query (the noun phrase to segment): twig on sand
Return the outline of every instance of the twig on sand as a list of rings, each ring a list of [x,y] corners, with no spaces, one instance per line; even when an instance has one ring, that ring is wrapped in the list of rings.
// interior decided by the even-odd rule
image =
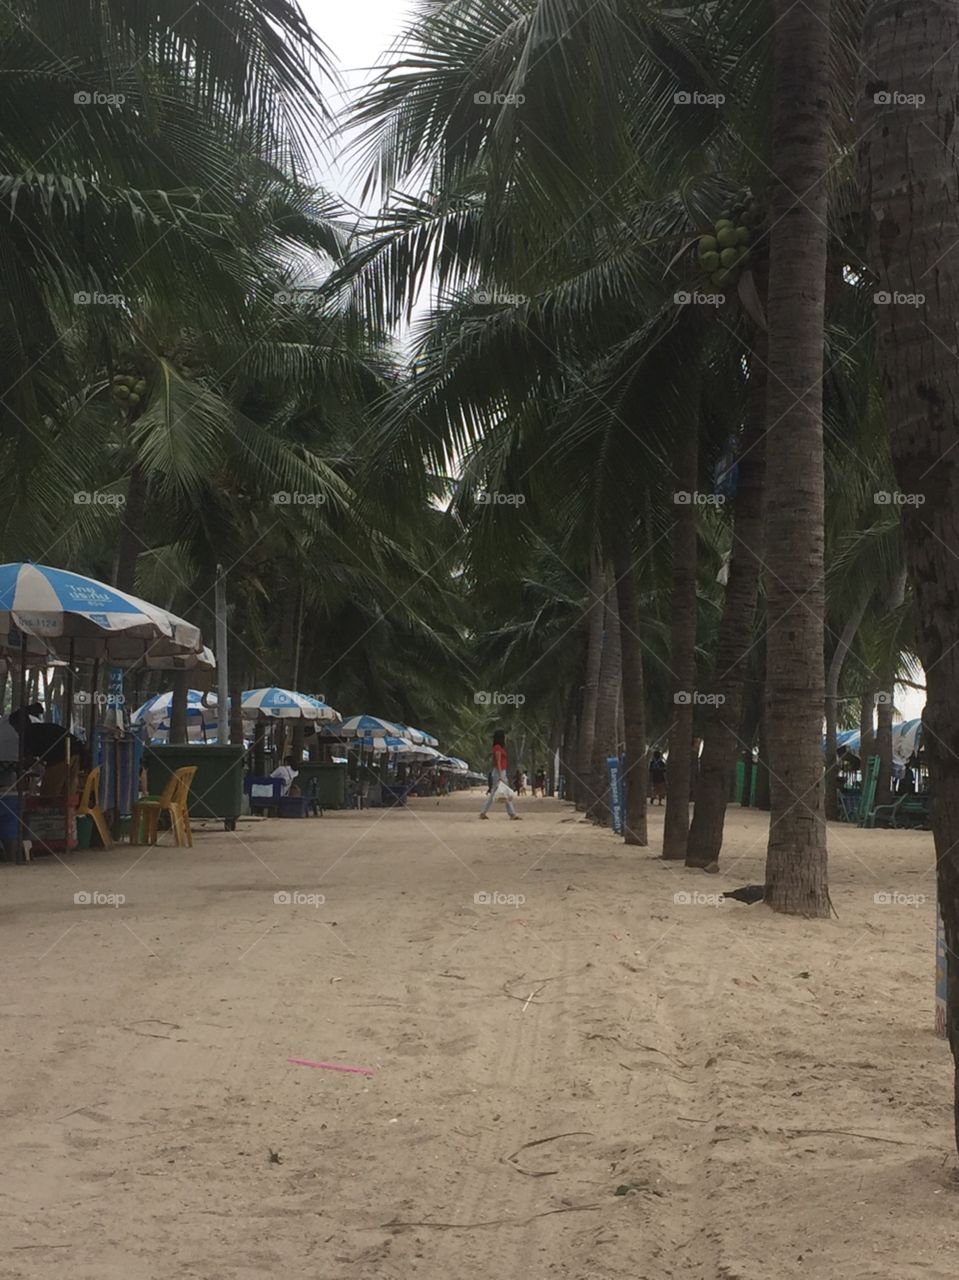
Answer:
[[[842,1135],[895,1145],[906,1145],[926,1147],[928,1144],[890,1138],[841,1129],[782,1129],[775,1132],[790,1136]]]
[[[601,1033],[586,1033],[585,1040],[592,1040],[611,1041],[632,1052],[646,1051],[659,1054],[666,1057],[685,1069],[690,1070],[694,1069],[693,1065],[678,1058],[654,1046],[643,1044],[629,1045],[618,1036],[605,1035]]]
[[[525,1012],[529,1005],[534,999],[534,997],[540,993],[545,987],[545,982],[538,987],[532,990],[524,1002],[522,1012]]]
[[[558,1173],[558,1170],[553,1170],[536,1172],[523,1169],[515,1162],[517,1157],[522,1151],[570,1136],[593,1136],[592,1131],[568,1131],[528,1142],[506,1157],[503,1162],[507,1164],[518,1172],[526,1176],[533,1177],[552,1176]]]
[[[503,1226],[523,1227],[539,1218],[556,1214],[586,1211],[597,1211],[604,1207],[598,1204],[562,1207],[534,1214],[530,1217],[522,1220],[507,1218],[468,1223],[452,1223],[428,1221],[411,1221],[407,1222],[394,1220],[367,1230],[380,1230],[384,1229],[397,1230],[420,1228],[431,1228],[447,1230],[465,1230]]]
[[[528,1002],[528,997],[524,995],[515,995],[511,989],[519,984],[526,976],[524,972],[509,980],[502,985],[502,992],[509,998],[516,1000]],[[578,970],[563,974],[548,976],[542,979],[528,980],[540,984],[533,994],[538,994],[548,982],[560,980],[564,978],[576,976],[582,970]]]

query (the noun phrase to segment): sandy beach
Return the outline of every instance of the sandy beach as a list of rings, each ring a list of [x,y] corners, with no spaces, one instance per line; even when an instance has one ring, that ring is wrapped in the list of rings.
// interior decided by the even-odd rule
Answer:
[[[662,813],[653,813],[651,850],[632,850],[553,800],[522,801],[523,823],[476,821],[477,795],[416,802],[406,811],[335,813],[318,820],[241,823],[236,835],[200,830],[193,850],[120,848],[0,870],[2,901],[2,1276],[83,1280],[251,1280],[297,1273],[333,1280],[502,1280],[732,1280],[954,1277],[958,1237],[949,1051],[934,1035],[934,895],[932,835],[831,827],[831,888],[838,919],[808,923],[712,896],[762,879],[766,815],[730,810],[724,874],[711,878],[656,859]],[[368,1069],[369,1075],[290,1063],[289,1059]]]

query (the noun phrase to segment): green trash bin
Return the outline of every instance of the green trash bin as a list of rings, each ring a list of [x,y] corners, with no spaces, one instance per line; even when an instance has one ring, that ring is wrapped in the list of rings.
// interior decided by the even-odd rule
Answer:
[[[193,820],[223,819],[226,831],[235,830],[237,819],[240,815],[243,796],[243,770],[245,749],[242,745],[198,744],[173,744],[144,747],[143,762],[148,774],[150,794],[159,794],[176,770],[189,766],[198,767],[190,790],[189,811]]]
[[[296,783],[304,797],[310,800],[315,798],[321,809],[341,809],[346,807],[346,788],[347,766],[321,762],[306,762],[299,765]]]

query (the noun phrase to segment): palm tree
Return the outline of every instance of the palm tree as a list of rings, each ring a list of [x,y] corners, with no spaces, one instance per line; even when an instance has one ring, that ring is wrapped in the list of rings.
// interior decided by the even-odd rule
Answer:
[[[772,163],[779,182],[774,189],[768,303],[769,348],[766,559],[767,633],[767,726],[772,793],[772,809],[766,873],[766,902],[776,911],[814,916],[827,916],[830,910],[827,883],[821,732],[824,691],[823,648],[823,528],[822,377],[827,240],[825,176],[828,168],[829,121],[822,107],[829,99],[829,0],[813,0],[800,6],[779,0],[774,34],[776,99]]]
[[[955,726],[959,721],[959,636],[954,605],[959,584],[955,553],[957,500],[959,496],[959,433],[953,408],[959,396],[959,379],[954,352],[957,317],[955,266],[950,251],[959,236],[959,218],[948,188],[956,166],[955,104],[959,90],[956,62],[942,53],[959,39],[959,12],[937,0],[920,0],[904,9],[883,2],[869,7],[863,54],[872,77],[866,88],[868,114],[861,152],[870,240],[870,259],[878,284],[890,301],[876,308],[881,342],[882,382],[892,434],[892,453],[900,490],[910,497],[902,518],[908,566],[915,596],[918,650],[927,675],[928,699],[924,716],[926,750],[935,797],[933,825],[937,855],[939,906],[946,935],[948,976],[947,1031],[955,1064],[956,1142],[959,1147],[959,777],[955,768]]]

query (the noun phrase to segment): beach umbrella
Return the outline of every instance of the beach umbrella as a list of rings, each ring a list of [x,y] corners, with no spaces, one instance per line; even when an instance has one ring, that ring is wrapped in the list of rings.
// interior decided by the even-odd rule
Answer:
[[[365,715],[357,715],[344,720],[340,725],[327,731],[338,737],[364,739],[380,739],[388,737],[409,741],[402,727],[397,724],[375,716]]]
[[[410,760],[419,758],[419,749],[407,739],[392,735],[387,735],[382,737],[373,737],[358,739],[356,743],[366,750],[371,750],[375,754],[387,753],[391,755],[401,756]]]
[[[273,687],[245,691],[240,700],[244,720],[302,719],[317,722],[333,723],[339,721],[339,713],[325,703],[309,695]]]
[[[42,642],[49,654],[72,661],[106,660],[115,663],[138,661],[151,653],[160,656],[197,652],[201,647],[200,629],[168,612],[96,580],[64,570],[28,563],[0,564],[0,649],[13,653],[31,650],[31,637]]]
[[[410,729],[410,733],[418,734],[425,745],[435,749],[439,747],[439,742],[437,738],[425,731],[417,729]]]
[[[152,653],[145,656],[142,663],[143,667],[149,670],[188,670],[211,671],[216,670],[216,659],[212,650],[208,647],[204,646],[197,652],[175,655],[159,655]]]
[[[920,749],[922,741],[922,720],[914,719],[893,726],[893,759],[902,765],[906,765],[911,757]]]
[[[151,730],[159,730],[160,726],[170,721],[174,697],[172,690],[154,695],[131,715],[131,722],[134,726],[142,725]],[[217,719],[217,709],[215,695],[211,698],[209,706],[204,703],[204,694],[197,690],[192,689],[187,692],[187,725],[199,724],[206,728],[216,729]]]

